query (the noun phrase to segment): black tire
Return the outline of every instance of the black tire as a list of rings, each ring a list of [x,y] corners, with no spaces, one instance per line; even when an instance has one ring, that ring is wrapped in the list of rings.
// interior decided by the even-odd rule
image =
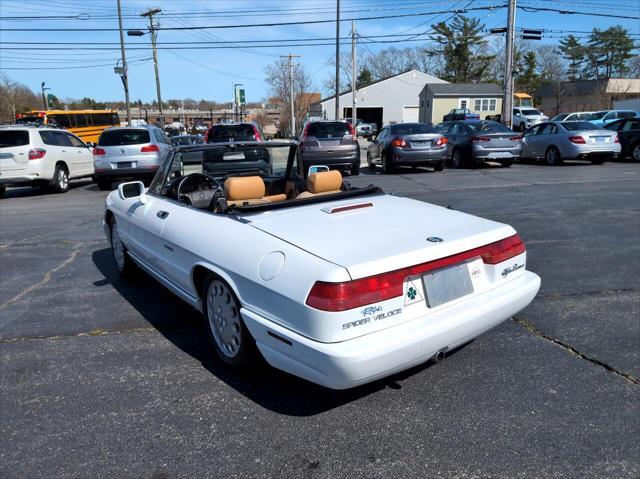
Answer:
[[[3,197],[6,191],[6,186],[2,185],[0,185],[0,198]]]
[[[96,181],[99,190],[103,191],[107,191],[112,189],[112,181],[110,180],[100,179]]]
[[[546,150],[544,159],[547,165],[556,166],[562,164],[562,159],[558,150],[555,146],[551,146]]]
[[[463,159],[462,154],[460,149],[457,148],[453,150],[451,158],[451,164],[453,168],[459,169],[464,167],[465,163]]]
[[[67,169],[62,165],[56,165],[51,185],[51,190],[56,193],[66,193],[69,189],[69,177]]]
[[[240,304],[231,287],[224,281],[212,274],[208,274],[203,283],[202,294],[203,313],[210,341],[219,357],[226,364],[233,367],[245,367],[255,359],[256,348],[255,343],[244,323],[240,313]]]
[[[122,242],[118,233],[118,228],[116,220],[113,217],[110,221],[110,241],[116,267],[119,273],[124,276],[129,276],[135,273],[136,270],[136,266],[128,255],[126,246]]]
[[[376,168],[375,164],[373,164],[371,158],[370,153],[367,152],[367,161],[369,170],[373,172],[374,170],[375,172]]]
[[[445,164],[445,160],[442,161],[437,163],[436,162],[433,166],[435,172],[440,172],[444,170]]]
[[[504,159],[499,161],[502,166],[507,168],[512,166],[514,162],[514,159],[512,158],[508,159]]]
[[[593,158],[590,160],[592,165],[601,165],[607,160],[604,158]]]
[[[351,176],[358,176],[360,173],[360,165],[358,164],[356,164],[352,166],[350,173]]]
[[[640,161],[640,143],[639,143],[630,148],[630,155],[632,160],[636,161]]]
[[[524,132],[526,129],[526,127],[524,123],[521,123],[518,128],[518,129],[520,132]]]
[[[394,170],[393,162],[390,159],[388,154],[383,154],[382,159],[382,165],[383,173],[386,174],[392,174]]]

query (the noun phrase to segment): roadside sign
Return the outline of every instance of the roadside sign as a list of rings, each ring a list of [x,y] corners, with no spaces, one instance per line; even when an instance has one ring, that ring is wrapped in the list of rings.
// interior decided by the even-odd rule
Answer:
[[[238,92],[239,104],[244,105],[245,103],[245,90],[243,89],[239,89]]]

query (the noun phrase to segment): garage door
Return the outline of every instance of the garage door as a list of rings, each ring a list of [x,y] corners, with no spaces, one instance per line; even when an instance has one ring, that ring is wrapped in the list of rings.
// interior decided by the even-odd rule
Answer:
[[[405,106],[403,109],[403,122],[407,123],[408,122],[418,122],[419,120],[419,108],[418,106],[412,107],[414,106]]]

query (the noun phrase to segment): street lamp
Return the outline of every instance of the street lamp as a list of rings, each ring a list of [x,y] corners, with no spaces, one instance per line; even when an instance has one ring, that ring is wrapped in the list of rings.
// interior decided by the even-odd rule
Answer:
[[[51,90],[51,88],[45,88],[46,81],[41,83],[42,96],[43,104],[45,111],[49,109],[47,98],[46,94],[45,93],[46,90]]]

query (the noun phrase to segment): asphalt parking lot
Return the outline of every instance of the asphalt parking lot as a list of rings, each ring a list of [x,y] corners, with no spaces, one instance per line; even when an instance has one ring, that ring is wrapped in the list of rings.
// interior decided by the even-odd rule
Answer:
[[[348,391],[329,391],[262,365],[244,373],[230,371],[217,360],[207,344],[200,316],[144,274],[131,281],[118,278],[100,223],[105,195],[94,184],[75,182],[67,195],[52,195],[27,188],[9,190],[0,203],[0,476],[5,477],[393,477],[503,477],[622,478],[640,475],[640,164],[614,162],[599,166],[578,163],[557,167],[515,164],[512,168],[486,167],[475,170],[403,170],[392,176],[367,173],[349,180],[356,185],[375,183],[387,191],[512,224],[520,232],[528,248],[528,268],[542,276],[542,288],[536,300],[520,314],[450,355],[440,364],[430,363],[376,383]]]

